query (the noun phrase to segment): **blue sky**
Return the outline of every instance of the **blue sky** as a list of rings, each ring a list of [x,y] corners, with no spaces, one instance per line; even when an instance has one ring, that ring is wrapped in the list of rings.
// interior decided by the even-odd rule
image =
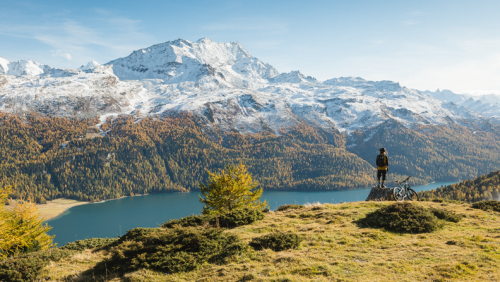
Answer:
[[[126,1],[12,1],[0,0],[0,55],[10,60],[29,59],[56,67],[77,67],[93,59],[101,63],[128,55],[134,50],[158,43],[181,38],[193,41],[203,37],[222,42],[238,41],[254,56],[272,65],[281,72],[297,70],[322,80],[342,76],[356,76],[372,80],[395,80],[406,86],[422,90],[449,89],[461,93],[500,93],[500,5],[500,1],[354,1],[279,1],[275,0],[229,1]]]

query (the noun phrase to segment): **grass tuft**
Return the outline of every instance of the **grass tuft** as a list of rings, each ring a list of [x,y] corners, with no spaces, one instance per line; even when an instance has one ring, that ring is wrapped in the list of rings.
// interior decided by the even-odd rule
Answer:
[[[277,208],[276,211],[284,211],[292,209],[299,209],[304,208],[304,205],[288,204],[287,205],[283,205]]]
[[[253,238],[250,245],[257,250],[266,249],[270,249],[277,252],[290,249],[294,249],[298,248],[300,244],[304,239],[300,236],[294,233],[274,232],[261,237]]]

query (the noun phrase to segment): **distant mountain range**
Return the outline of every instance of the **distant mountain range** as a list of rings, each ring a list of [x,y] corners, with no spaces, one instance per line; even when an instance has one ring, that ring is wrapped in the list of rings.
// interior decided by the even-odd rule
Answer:
[[[386,147],[390,153],[390,181],[411,175],[414,184],[436,181],[457,181],[500,169],[500,97],[496,95],[474,96],[456,94],[446,90],[433,92],[410,89],[392,81],[370,81],[355,77],[341,77],[320,81],[299,71],[280,73],[273,67],[252,56],[238,43],[217,43],[205,38],[195,42],[179,39],[135,51],[130,55],[102,65],[94,61],[75,69],[57,69],[30,60],[13,62],[0,58],[0,160],[0,186],[16,186],[14,198],[35,198],[39,202],[49,199],[64,197],[90,201],[115,198],[128,195],[197,189],[199,183],[206,180],[206,169],[214,171],[233,163],[244,162],[266,190],[341,190],[366,187],[374,183],[375,159],[379,148]]]
[[[320,81],[299,71],[280,73],[272,66],[254,57],[237,42],[225,43],[214,42],[206,37],[195,42],[180,39],[159,44],[132,52],[129,56],[117,59],[102,65],[94,61],[77,69],[57,69],[30,60],[13,62],[0,57],[0,111],[18,114],[32,112],[61,117],[91,117],[100,116],[103,122],[108,117],[131,114],[140,116],[155,115],[183,111],[193,113],[205,125],[227,131],[236,131],[244,134],[265,131],[277,132],[281,129],[304,123],[326,130],[336,130],[347,133],[375,127],[388,121],[393,121],[407,128],[423,125],[446,125],[451,123],[482,128],[486,124],[500,124],[500,95],[477,96],[456,94],[447,90],[433,92],[410,89],[391,81],[368,81],[361,78],[343,77]]]

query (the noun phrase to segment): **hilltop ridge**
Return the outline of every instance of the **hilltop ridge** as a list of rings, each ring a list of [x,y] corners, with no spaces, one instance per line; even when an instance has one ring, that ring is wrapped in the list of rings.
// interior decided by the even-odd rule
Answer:
[[[141,269],[128,272],[121,276],[111,271],[107,273],[109,281],[211,281],[215,280],[234,281],[447,281],[498,281],[499,277],[500,258],[498,252],[500,221],[498,212],[471,209],[469,205],[447,203],[417,202],[419,206],[457,213],[462,219],[458,222],[442,222],[443,226],[440,230],[424,234],[394,233],[378,228],[363,226],[356,223],[369,213],[393,203],[385,202],[356,202],[352,203],[314,205],[301,208],[268,213],[263,220],[222,232],[226,236],[238,236],[246,246],[255,238],[270,234],[283,232],[297,234],[304,239],[298,248],[280,251],[268,249],[257,250],[249,248],[225,261],[206,263],[186,272],[168,273],[146,269]],[[86,249],[71,255],[67,258],[51,264],[44,269],[44,274],[54,280],[87,279],[93,275],[98,279],[105,278],[93,270],[96,265],[103,265],[102,261],[110,256],[107,251]],[[141,252],[132,239],[126,245],[136,252]],[[185,228],[172,230],[180,234]],[[136,232],[146,234],[146,230],[141,229]]]

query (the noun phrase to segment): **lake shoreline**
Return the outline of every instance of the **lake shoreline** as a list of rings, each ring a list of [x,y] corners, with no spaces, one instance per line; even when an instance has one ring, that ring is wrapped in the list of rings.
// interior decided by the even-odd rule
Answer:
[[[87,238],[112,238],[123,235],[128,230],[139,227],[144,228],[154,228],[171,219],[177,219],[191,215],[200,213],[204,206],[199,200],[199,191],[193,189],[190,193],[172,192],[143,195],[125,196],[118,199],[114,199],[103,202],[97,202],[93,205],[83,204],[48,222],[53,228],[47,234],[56,235],[55,242],[60,245]],[[328,190],[316,191],[290,191],[264,190],[261,200],[268,200],[270,210],[276,210],[279,206],[287,204],[325,203],[336,204],[342,202],[360,202],[366,200],[371,188],[337,191]],[[433,184],[413,188],[417,190],[431,190],[443,185],[449,185],[455,182],[437,182]]]
[[[101,201],[95,202],[82,201],[62,198],[58,198],[49,202],[53,202],[61,199],[76,202],[73,204],[69,204],[62,210],[55,215],[49,216],[45,216],[44,223],[55,219],[62,215],[69,209],[76,206],[83,205],[94,204],[98,204],[125,198],[138,197],[146,196],[150,195],[171,194],[178,194],[195,193],[199,189],[194,189],[189,191],[171,191],[162,193],[138,194],[133,195],[129,196],[122,196],[118,198],[109,199]],[[367,189],[371,189],[373,187],[365,187],[363,188],[358,188],[342,190],[274,190],[276,189],[270,190],[263,190],[269,192],[328,192],[343,192],[350,191]],[[431,181],[433,182],[419,185],[415,186],[424,186],[436,183],[436,181]],[[43,204],[37,204],[37,209],[39,206],[43,206]],[[456,180],[453,182],[460,181],[461,180]],[[61,208],[59,206],[53,208]]]
[[[64,212],[73,207],[90,203],[86,201],[80,201],[71,199],[63,198],[56,198],[58,199],[51,200],[44,204],[35,204],[36,209],[37,207],[38,216],[43,219],[44,222],[54,219],[64,214]],[[12,210],[17,206],[17,201],[13,200],[14,203],[5,206],[7,209]]]

